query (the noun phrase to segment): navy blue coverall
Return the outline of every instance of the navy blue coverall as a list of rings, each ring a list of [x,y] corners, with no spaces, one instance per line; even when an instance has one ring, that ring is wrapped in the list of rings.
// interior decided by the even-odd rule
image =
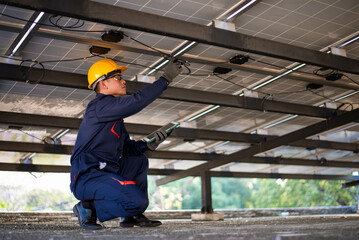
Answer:
[[[98,218],[101,222],[118,217],[125,217],[134,216],[143,213],[148,206],[147,181],[148,159],[143,153],[149,149],[144,141],[135,141],[130,139],[124,125],[123,119],[137,113],[158,98],[167,87],[167,82],[164,78],[160,78],[156,82],[132,95],[123,97],[115,97],[111,95],[97,94],[95,98],[88,104],[82,123],[81,123],[71,159],[71,181],[70,188],[76,198],[80,200],[94,200],[94,204]]]

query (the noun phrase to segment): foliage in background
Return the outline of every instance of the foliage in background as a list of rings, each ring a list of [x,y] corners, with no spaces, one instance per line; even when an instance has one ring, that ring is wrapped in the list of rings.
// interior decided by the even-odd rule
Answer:
[[[58,190],[47,191],[39,189],[31,190],[25,190],[19,186],[17,187],[4,186],[0,186],[0,211],[68,211],[72,210],[73,205],[77,203],[77,201],[70,192],[66,193]]]
[[[311,180],[289,180],[283,181],[268,179],[261,179],[257,188],[253,191],[252,196],[250,201],[252,205],[251,207],[258,208],[265,208],[294,207],[308,207],[331,206],[351,206],[355,205],[356,197],[356,191],[355,187],[343,189],[341,187],[342,181]]]
[[[342,181],[310,180],[250,179],[222,178],[212,178],[212,200],[214,209],[266,208],[305,207],[336,206],[355,206],[356,198],[356,187],[341,189]],[[70,192],[64,192],[56,190],[48,191],[38,189],[32,190],[25,190],[19,187],[0,186],[0,211],[71,211],[73,206],[77,201]],[[150,203],[149,210],[162,210],[201,209],[201,183],[199,177],[188,177],[156,188],[155,181],[159,176],[149,176],[149,195]]]
[[[343,189],[341,187],[342,181],[310,180],[293,180],[271,179],[248,179],[226,178],[212,178],[212,201],[214,209],[265,208],[305,207],[338,206],[355,206],[356,200],[356,191],[355,187]],[[157,210],[162,209],[166,210],[177,209],[201,209],[201,186],[199,177],[189,177],[158,187],[155,186],[155,181],[158,177],[149,176],[149,183],[150,209]]]

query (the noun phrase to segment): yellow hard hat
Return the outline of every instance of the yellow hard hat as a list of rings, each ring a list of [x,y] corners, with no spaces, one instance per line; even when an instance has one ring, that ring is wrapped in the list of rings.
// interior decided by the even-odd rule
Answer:
[[[122,73],[127,70],[127,66],[118,66],[113,60],[109,59],[103,59],[93,64],[90,68],[88,72],[88,87],[89,89],[93,89],[93,85],[94,83],[98,84],[98,81],[103,80],[112,75],[118,72]]]

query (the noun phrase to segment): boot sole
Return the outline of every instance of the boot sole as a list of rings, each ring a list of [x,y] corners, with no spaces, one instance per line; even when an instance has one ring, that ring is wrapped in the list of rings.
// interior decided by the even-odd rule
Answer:
[[[124,223],[120,223],[120,227],[127,228],[131,228],[135,226],[142,227],[156,227],[162,225],[162,223],[152,224],[140,224]]]
[[[120,227],[126,228],[130,228],[134,227],[134,224],[126,223],[120,223]]]
[[[76,209],[76,204],[73,208],[73,211],[75,215],[78,219],[79,224],[81,228],[88,230],[95,230],[102,229],[102,226],[98,224],[94,225],[82,225],[79,217],[79,213],[77,207]]]

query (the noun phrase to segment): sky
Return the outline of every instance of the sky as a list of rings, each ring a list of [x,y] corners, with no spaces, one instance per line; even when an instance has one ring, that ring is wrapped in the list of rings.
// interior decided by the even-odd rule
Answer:
[[[0,171],[0,185],[11,186],[21,186],[27,190],[37,189],[50,190],[58,190],[69,193],[71,192],[69,187],[70,183],[70,173],[32,173],[32,175],[28,172]]]

